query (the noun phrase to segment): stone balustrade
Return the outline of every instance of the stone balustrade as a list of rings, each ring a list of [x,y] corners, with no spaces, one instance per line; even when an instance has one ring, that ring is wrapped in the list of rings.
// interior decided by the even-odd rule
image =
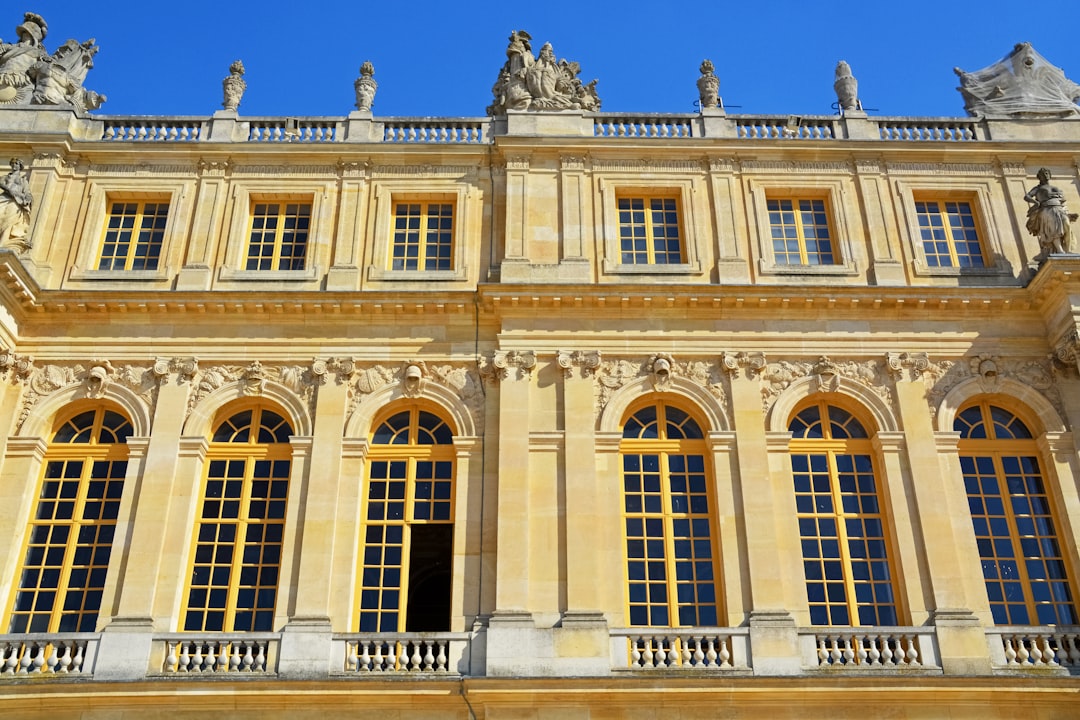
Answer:
[[[993,663],[996,669],[1013,670],[1041,669],[1075,673],[1080,673],[1080,627],[1037,626],[1033,627],[1013,626],[999,626],[986,631]]]
[[[344,657],[342,668],[348,674],[383,673],[441,673],[466,674],[470,633],[433,633],[369,634],[365,635],[351,634],[334,635],[334,658]]]
[[[249,129],[248,142],[297,142],[314,143],[335,142],[339,140],[342,120],[334,118],[245,118]]]
[[[885,628],[804,628],[799,630],[801,653],[805,667],[853,670],[919,669],[940,672],[937,658],[936,635],[934,628],[922,627],[891,627]]]
[[[737,137],[747,139],[786,139],[809,140],[831,140],[843,136],[837,130],[838,118],[830,116],[773,116],[733,116],[736,126]]]
[[[491,122],[488,118],[422,118],[384,118],[379,120],[383,126],[382,141],[389,143],[431,143],[454,144],[481,144],[490,142]]]
[[[101,140],[116,142],[194,142],[204,139],[207,134],[208,119],[202,118],[164,118],[143,118],[107,117],[101,119],[103,126]]]
[[[652,114],[607,113],[593,117],[594,137],[613,138],[689,138],[694,136],[693,129],[697,115],[689,114],[684,115]]]
[[[85,674],[93,668],[99,635],[95,634],[33,634],[29,635],[0,635],[0,677],[35,675],[48,675]]]
[[[166,674],[181,673],[199,674],[204,673],[275,673],[279,634],[213,633],[202,636],[175,635],[155,637],[154,641],[157,646],[164,645],[164,658],[158,670]],[[158,652],[152,656],[160,656],[160,647]]]
[[[747,669],[749,660],[749,628],[672,628],[668,629],[612,629],[614,669],[668,669],[677,670],[704,669],[717,671]]]
[[[880,119],[876,121],[881,139],[900,141],[934,141],[963,142],[980,140],[978,122],[958,119],[914,118],[904,118],[902,119]]]

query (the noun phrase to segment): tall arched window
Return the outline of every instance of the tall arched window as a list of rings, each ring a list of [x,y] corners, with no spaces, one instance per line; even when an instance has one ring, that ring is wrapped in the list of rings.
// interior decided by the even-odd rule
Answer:
[[[264,406],[255,405],[231,415],[218,424],[210,444],[206,465],[207,469],[193,545],[191,575],[183,616],[184,631],[271,631],[275,609],[289,485],[292,428],[282,416]]]
[[[9,633],[95,631],[113,542],[128,457],[126,442],[132,431],[131,422],[115,411],[100,407],[83,411],[58,423],[46,453],[38,498],[27,532],[24,560],[19,572],[18,586],[10,612]]]
[[[449,630],[454,506],[454,454],[452,429],[441,417],[418,406],[394,413],[377,425],[371,439],[368,467],[366,512],[363,534],[363,565],[360,576],[358,630],[366,632],[430,631]]]
[[[871,443],[864,427],[851,413],[820,401],[798,412],[788,426],[792,434],[791,455],[795,495],[811,621],[815,625],[897,625],[897,613],[885,518],[873,462]]]
[[[1057,523],[1040,468],[1037,446],[1027,426],[1010,411],[983,401],[958,412],[953,428],[960,433],[960,460],[994,623],[1012,625],[1047,624],[1075,625],[1078,621],[1070,576],[1057,533]]]
[[[630,626],[715,626],[720,618],[716,550],[713,537],[709,480],[705,462],[706,447],[700,426],[687,413],[660,400],[633,413],[625,422],[620,446],[625,524],[628,616]]]

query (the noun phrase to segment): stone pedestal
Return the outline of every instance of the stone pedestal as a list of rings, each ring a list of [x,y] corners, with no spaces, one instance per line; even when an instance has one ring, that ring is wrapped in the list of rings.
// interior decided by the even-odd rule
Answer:
[[[991,675],[992,671],[986,634],[976,615],[967,609],[941,608],[933,612],[932,619],[936,628],[941,666],[945,675]]]
[[[161,668],[150,668],[153,632],[153,620],[148,617],[118,617],[113,619],[101,634],[97,654],[98,659],[93,670],[94,679],[110,681],[141,680],[146,677],[147,673]]]
[[[755,675],[782,676],[791,676],[800,675],[802,671],[797,628],[793,618],[786,610],[758,610],[750,612],[750,646],[752,654],[751,663]]]
[[[280,678],[292,680],[325,679],[331,671],[332,635],[330,619],[324,616],[296,616],[291,619],[282,632],[278,660],[278,674]]]

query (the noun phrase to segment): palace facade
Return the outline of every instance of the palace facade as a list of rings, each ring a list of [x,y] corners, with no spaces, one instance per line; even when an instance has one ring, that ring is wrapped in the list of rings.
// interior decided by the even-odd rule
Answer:
[[[18,98],[0,109],[0,156],[18,159],[0,185],[0,380],[0,601],[0,693],[7,718],[70,713],[89,718],[320,716],[343,712],[501,719],[662,717],[1068,718],[1077,715],[1080,666],[1080,257],[1029,234],[1026,196],[1045,167],[1057,199],[1080,210],[1080,116],[1066,112],[926,118],[869,117],[837,78],[840,115],[779,117],[726,114],[702,66],[702,110],[694,115],[602,113],[592,84],[547,93],[545,61],[515,32],[491,118],[420,119],[372,117],[373,87],[357,82],[358,110],[343,118],[245,118],[232,82],[232,108],[204,118],[120,117]],[[965,82],[965,101],[979,103],[979,86]]]

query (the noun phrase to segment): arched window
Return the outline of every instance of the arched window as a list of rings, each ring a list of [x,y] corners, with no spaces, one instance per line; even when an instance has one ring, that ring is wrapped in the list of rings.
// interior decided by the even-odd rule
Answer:
[[[9,633],[52,632],[91,632],[95,630],[108,568],[127,464],[128,450],[126,442],[132,431],[131,423],[124,416],[103,407],[82,411],[59,423],[47,449],[37,502],[27,532],[24,560],[19,572],[18,584],[10,614]]]
[[[260,404],[233,414],[218,424],[211,441],[206,464],[206,474],[192,551],[192,564],[187,599],[182,615],[185,631],[271,631],[275,609],[289,485],[292,428],[282,416]]]
[[[815,625],[897,625],[897,613],[885,518],[873,462],[871,443],[863,426],[851,413],[820,401],[798,412],[788,426],[792,434],[791,456],[796,504],[811,622]]]
[[[660,401],[639,409],[624,422],[621,449],[626,555],[628,616],[630,626],[716,626],[719,618],[717,556],[713,537],[709,478],[705,459],[706,447],[699,424],[684,411]]]
[[[453,430],[442,418],[418,406],[394,413],[377,425],[371,439],[368,466],[366,516],[364,527],[358,627],[362,632],[449,631],[454,507],[454,465]]]
[[[1037,446],[1027,426],[1010,411],[983,401],[958,412],[953,428],[960,433],[960,460],[994,623],[1010,625],[1050,624],[1074,625],[1078,622],[1072,587],[1067,566],[1057,534],[1057,523],[1040,468]]]

